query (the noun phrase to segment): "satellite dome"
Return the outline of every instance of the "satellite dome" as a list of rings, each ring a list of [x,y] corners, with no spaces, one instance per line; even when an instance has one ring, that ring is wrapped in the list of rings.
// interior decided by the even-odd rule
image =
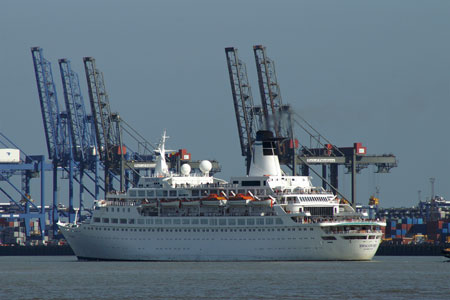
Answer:
[[[203,160],[202,162],[201,160],[199,167],[202,173],[206,174],[210,172],[209,171],[212,169],[212,165],[211,162],[207,160]]]
[[[189,164],[183,164],[181,167],[181,174],[185,176],[189,175],[190,171],[191,173],[191,168]]]

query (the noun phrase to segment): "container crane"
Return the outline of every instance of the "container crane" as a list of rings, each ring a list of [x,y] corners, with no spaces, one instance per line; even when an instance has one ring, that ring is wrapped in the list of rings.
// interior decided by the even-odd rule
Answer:
[[[77,163],[79,168],[80,198],[80,209],[83,209],[83,195],[84,189],[83,178],[87,170],[91,170],[94,174],[95,193],[94,198],[98,200],[99,192],[99,179],[98,177],[99,163],[96,144],[92,126],[92,119],[87,115],[80,87],[78,74],[72,70],[70,61],[67,59],[59,59],[59,64],[64,94],[65,104],[67,112],[68,126],[71,137],[72,145],[72,155]]]
[[[246,65],[239,59],[237,48],[229,47],[225,49],[233,99],[237,124],[242,156],[246,156],[247,175],[249,171],[252,154],[252,145],[255,139],[257,123],[254,104],[250,85],[248,81]]]
[[[249,128],[245,120],[258,117],[263,128],[274,132],[278,141],[278,153],[280,164],[288,166],[295,176],[297,171],[297,165],[301,167],[302,176],[309,176],[310,169],[321,179],[323,188],[330,187],[335,194],[340,194],[343,198],[347,198],[338,192],[338,166],[343,165],[349,170],[352,176],[351,184],[352,188],[352,204],[355,205],[356,193],[356,173],[370,165],[378,167],[378,173],[387,173],[392,168],[397,166],[395,155],[367,155],[365,147],[360,143],[356,143],[351,147],[337,147],[327,140],[304,119],[293,111],[289,105],[283,104],[279,85],[277,81],[274,62],[267,55],[265,46],[255,44],[253,48],[258,76],[258,80],[261,99],[261,106],[255,106],[252,101],[247,101],[246,95],[250,95],[248,81],[245,66],[237,57],[237,49],[230,47],[225,49],[227,56],[227,60],[241,146],[242,155],[247,157],[247,166],[252,153],[247,149],[252,140],[246,130]],[[308,147],[303,142],[301,151],[297,154],[298,140],[294,138],[293,127],[295,123],[308,135],[304,140],[316,141],[320,148]],[[322,176],[310,167],[314,165],[322,165]],[[330,170],[330,183],[327,179],[327,166]],[[325,144],[320,140],[326,140]]]
[[[53,168],[53,200],[51,218],[54,225],[54,231],[56,231],[56,223],[58,219],[57,206],[57,192],[58,180],[57,171],[59,166],[65,166],[70,156],[70,135],[66,135],[66,131],[63,124],[61,114],[59,108],[56,89],[53,78],[50,62],[43,57],[43,49],[39,47],[32,47],[31,49],[39,98],[49,158],[52,160]]]
[[[110,109],[109,98],[105,86],[103,74],[96,67],[95,59],[91,57],[84,57],[83,59],[85,70],[89,94],[90,104],[94,122],[98,152],[100,156],[100,160],[104,163],[105,173],[105,193],[113,191],[112,180],[114,174],[120,174],[120,190],[124,192],[124,157],[126,150],[122,143],[120,123],[120,116],[117,114],[112,114]]]
[[[256,44],[253,48],[256,65],[262,108],[265,124],[265,129],[273,131],[279,140],[277,144],[278,148],[278,153],[281,161],[291,169],[295,176],[295,144],[293,138],[292,111],[289,105],[283,105],[280,88],[277,79],[274,61],[267,56],[266,47]]]

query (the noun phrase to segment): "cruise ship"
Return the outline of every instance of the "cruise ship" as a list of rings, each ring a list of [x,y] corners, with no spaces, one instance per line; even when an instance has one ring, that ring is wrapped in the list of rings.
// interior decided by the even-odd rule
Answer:
[[[155,152],[159,152],[154,175],[140,178],[137,187],[129,188],[126,193],[110,193],[104,199],[95,201],[92,216],[82,222],[66,223],[59,222],[58,226],[77,257],[82,260],[184,261],[257,261],[330,260],[371,260],[377,251],[385,222],[378,220],[368,220],[356,212],[348,202],[338,199],[334,194],[319,187],[314,187],[309,176],[288,176],[281,170],[272,131],[259,131],[254,145],[251,165],[248,176],[234,177],[228,182],[210,175],[211,164],[208,160],[200,162],[200,172],[193,172],[188,164],[182,164],[179,175],[169,172],[165,157],[165,133]]]

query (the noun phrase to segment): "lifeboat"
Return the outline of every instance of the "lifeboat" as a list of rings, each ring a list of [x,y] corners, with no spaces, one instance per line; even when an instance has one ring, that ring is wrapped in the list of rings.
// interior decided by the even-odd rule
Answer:
[[[162,207],[179,207],[180,205],[180,200],[178,199],[163,199],[165,200],[160,200],[160,203]]]
[[[218,206],[222,205],[226,203],[226,198],[224,197],[219,196],[216,194],[211,194],[206,197],[202,199],[201,200],[202,205],[209,206]]]
[[[245,195],[240,193],[235,196],[229,197],[229,198],[227,203],[231,206],[244,206],[248,204],[253,201],[254,201],[254,197]]]
[[[266,198],[268,199],[260,199],[262,200],[254,199],[254,200],[250,202],[252,206],[257,206],[259,207],[266,206],[268,207],[273,205],[272,199],[270,198]]]
[[[147,201],[142,201],[142,207],[157,207],[157,202],[155,201],[151,201],[145,200]]]
[[[199,206],[200,205],[200,201],[198,200],[192,200],[184,199],[181,201],[181,205],[184,206],[191,207],[195,206]]]

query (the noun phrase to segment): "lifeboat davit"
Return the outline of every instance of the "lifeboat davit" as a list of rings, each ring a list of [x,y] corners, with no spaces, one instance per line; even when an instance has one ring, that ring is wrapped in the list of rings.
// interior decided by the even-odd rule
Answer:
[[[226,202],[226,198],[224,197],[219,196],[216,194],[211,194],[206,197],[202,199],[201,200],[202,205],[209,206],[217,206],[224,205]]]
[[[229,197],[229,198],[227,203],[231,206],[244,206],[248,204],[253,201],[254,201],[254,197],[245,195],[240,193],[235,196]]]

